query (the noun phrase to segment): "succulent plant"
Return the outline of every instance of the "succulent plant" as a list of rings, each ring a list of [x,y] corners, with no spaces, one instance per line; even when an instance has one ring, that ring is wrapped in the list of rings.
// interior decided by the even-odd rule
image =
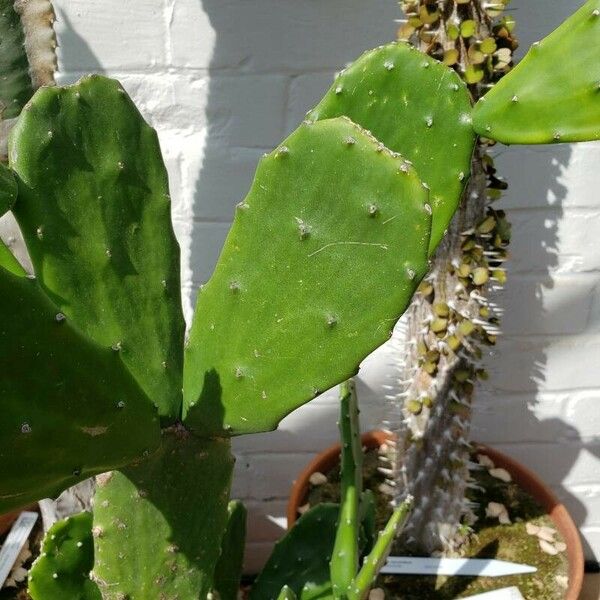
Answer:
[[[99,474],[91,534],[94,542],[93,579],[103,599],[233,597],[239,572],[244,511],[228,504],[232,467],[230,436],[274,429],[281,418],[322,391],[353,376],[361,360],[388,337],[427,270],[438,240],[451,219],[468,176],[468,160],[475,143],[465,86],[450,69],[399,43],[368,53],[342,75],[311,116],[259,164],[249,195],[241,202],[213,276],[200,292],[185,353],[179,282],[179,251],[172,229],[166,172],[156,137],[118,82],[94,75],[68,87],[44,87],[25,105],[11,136],[8,168],[0,171],[0,207],[16,215],[36,272],[29,278],[6,247],[0,254],[0,299],[7,318],[0,329],[0,352],[7,362],[0,383],[4,414],[0,427],[0,511],[7,511],[58,492],[84,477]],[[391,521],[372,546],[372,498],[361,490],[356,399],[350,385],[342,387],[343,485],[342,518],[336,529],[338,507],[322,507],[304,516],[275,553],[303,561],[304,531],[322,533],[322,547],[311,566],[333,598],[364,599],[410,506],[409,494],[400,499]],[[486,213],[462,249],[476,261],[462,277],[475,295],[489,277],[489,260],[479,255],[477,236],[507,241],[507,226],[499,212]],[[451,348],[450,332],[465,346],[478,324],[455,310],[436,299],[430,334]],[[296,562],[283,568],[274,558],[267,568],[288,574],[264,595],[257,582],[254,597],[313,597]],[[495,105],[504,99],[488,97],[484,127],[498,137],[510,129]],[[451,383],[468,395],[472,372],[453,365]],[[441,353],[426,347],[427,374],[439,369]],[[416,416],[429,405],[421,395],[406,406]],[[552,109],[545,124],[555,130],[565,116]],[[462,405],[447,407],[454,424]],[[494,334],[482,326],[476,331],[490,342]],[[486,175],[475,170],[472,186]]]
[[[30,569],[28,590],[32,600],[101,600],[99,588],[88,576],[94,562],[94,554],[92,532],[92,515],[86,511],[53,524],[48,531],[43,541],[40,554]]]
[[[361,358],[386,339],[427,269],[431,213],[427,192],[413,167],[345,117],[304,124],[260,163],[251,192],[240,207],[214,276],[201,294],[185,360],[184,405],[178,395],[183,339],[178,272],[178,249],[171,230],[166,174],[155,136],[118,83],[95,75],[73,86],[41,88],[24,109],[13,131],[9,155],[12,174],[3,172],[2,189],[22,229],[36,272],[35,279],[0,268],[3,310],[13,317],[3,325],[0,346],[9,363],[1,384],[4,414],[0,430],[0,459],[4,475],[0,488],[0,510],[10,510],[38,498],[53,495],[84,477],[120,468],[99,479],[92,528],[95,550],[93,577],[104,598],[121,598],[135,593],[205,595],[213,589],[228,515],[227,508],[232,465],[228,435],[272,428],[291,410],[355,371]],[[373,298],[373,285],[387,292]]]
[[[382,469],[393,481],[398,494],[410,492],[418,499],[400,544],[424,552],[456,547],[473,516],[465,495],[469,482],[469,433],[473,396],[478,380],[488,378],[480,362],[486,348],[497,343],[501,314],[493,300],[494,292],[504,285],[510,229],[505,213],[492,205],[507,185],[498,178],[490,151],[495,139],[508,143],[556,142],[598,138],[600,117],[597,84],[600,79],[599,44],[591,42],[597,30],[598,0],[589,2],[547,39],[533,46],[526,58],[513,70],[513,52],[517,48],[512,17],[503,11],[509,2],[485,3],[478,0],[431,2],[407,0],[402,3],[407,19],[398,34],[453,69],[467,84],[474,100],[473,127],[480,136],[473,155],[470,181],[449,230],[434,257],[432,267],[396,333],[398,381],[390,389],[387,426],[399,436],[396,465],[382,464]],[[583,35],[590,41],[582,52],[574,49]],[[585,99],[581,110],[570,108],[579,99]]]

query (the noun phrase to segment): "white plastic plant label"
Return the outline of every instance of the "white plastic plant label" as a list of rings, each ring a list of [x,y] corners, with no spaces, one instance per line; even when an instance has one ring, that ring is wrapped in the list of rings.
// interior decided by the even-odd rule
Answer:
[[[437,575],[460,576],[475,576],[496,577],[508,575],[532,573],[538,570],[534,567],[527,565],[492,559],[446,558],[404,557],[390,556],[386,564],[380,572],[384,574],[413,575]]]
[[[0,550],[0,587],[1,589],[10,573],[13,566],[32,530],[38,518],[38,514],[34,512],[22,512],[13,525],[10,532]]]

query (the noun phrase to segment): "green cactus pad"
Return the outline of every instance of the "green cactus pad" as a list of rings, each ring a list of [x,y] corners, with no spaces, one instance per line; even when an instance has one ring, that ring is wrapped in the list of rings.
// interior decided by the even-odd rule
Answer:
[[[19,16],[14,8],[14,0],[0,0],[0,74],[0,118],[7,119],[16,117],[33,93],[33,86],[29,70],[29,65],[25,45],[25,37]]]
[[[23,232],[40,284],[59,308],[83,332],[100,345],[115,350],[162,415],[177,417],[180,411],[184,323],[181,310],[179,249],[172,230],[167,176],[155,131],[146,123],[118,82],[98,76],[83,78],[78,84],[66,88],[53,87],[40,89],[23,111],[14,129],[9,150],[10,164],[18,176],[19,194],[14,212]]]
[[[184,420],[200,434],[239,434],[273,429],[284,416],[319,393],[355,374],[362,359],[389,338],[392,328],[408,304],[426,269],[431,215],[427,191],[411,167],[346,118],[302,124],[281,146],[261,160],[250,193],[237,209],[235,220],[212,278],[200,292],[187,351],[184,378]]]
[[[22,266],[10,250],[0,238],[0,266],[11,273],[22,277],[26,275],[26,272]]]
[[[429,185],[433,215],[432,231],[429,250],[432,254],[443,236],[458,205],[470,172],[475,139],[471,124],[471,100],[465,84],[453,70],[404,43],[393,43],[367,52],[340,74],[324,98],[307,116],[311,120],[324,119],[345,115],[369,131],[390,149],[400,153],[413,163],[421,179]]]
[[[276,545],[267,563],[253,585],[250,594],[250,600],[277,600],[284,585],[288,586],[296,595],[299,600],[328,599],[333,598],[329,572],[329,566],[334,544],[339,508],[338,504],[328,504],[324,503],[316,506],[303,515]]]
[[[237,600],[239,591],[243,562],[245,545],[247,510],[240,501],[231,501],[228,506],[228,520],[221,544],[221,554],[215,570],[214,581],[214,588],[218,593],[219,600]]]
[[[6,213],[13,205],[17,196],[17,184],[12,171],[5,166],[1,161],[0,164],[0,217]],[[14,274],[24,276],[25,272],[10,250],[0,238],[0,266]]]
[[[4,165],[0,161],[0,216],[4,215],[13,205],[17,196],[17,185],[13,173]]]
[[[535,144],[584,141],[600,139],[600,0],[589,0],[580,9],[545,39],[533,45],[523,60],[476,104],[473,115],[474,128],[480,135],[508,144]]]
[[[163,443],[160,450],[146,461],[126,469],[99,477],[94,507],[95,564],[92,577],[100,587],[104,600],[178,598],[205,598],[213,586],[213,576],[220,552],[220,544],[227,522],[228,497],[233,465],[229,441],[225,439],[209,441],[198,440],[182,429],[163,432]]]
[[[48,531],[43,541],[40,555],[34,563],[30,571],[28,588],[29,594],[33,600],[102,600],[98,587],[89,577],[94,561],[92,530],[92,514],[84,512],[55,523]]]
[[[127,371],[116,353],[100,347],[86,339],[40,290],[36,282],[0,268],[0,307],[4,317],[0,326],[0,355],[2,359],[2,375],[0,379],[2,414],[0,423],[0,514],[44,497],[51,496],[93,474],[124,465],[157,445],[159,440],[159,424],[155,409]]]

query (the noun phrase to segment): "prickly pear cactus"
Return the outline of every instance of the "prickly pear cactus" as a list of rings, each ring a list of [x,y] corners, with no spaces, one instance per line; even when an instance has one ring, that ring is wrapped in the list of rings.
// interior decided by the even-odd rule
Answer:
[[[432,229],[429,252],[433,253],[443,236],[458,205],[469,176],[475,138],[471,123],[471,102],[465,85],[455,72],[405,43],[392,43],[367,52],[346,69],[341,72],[323,99],[306,117],[311,120],[319,120],[342,116],[346,116],[371,132],[383,144],[412,162],[417,172],[430,191],[430,202],[433,210]]]
[[[11,208],[16,200],[17,194],[17,184],[12,172],[0,161],[0,218]],[[0,266],[15,274],[25,274],[19,263],[5,243],[0,238]]]
[[[17,184],[13,173],[0,162],[0,217],[10,210],[16,200],[17,194]]]
[[[490,205],[505,185],[498,179],[485,141],[476,145],[472,163],[471,178],[447,235],[436,252],[432,268],[397,330],[393,342],[397,350],[394,366],[398,377],[390,388],[387,426],[398,434],[396,465],[383,465],[401,498],[408,492],[415,497],[415,506],[400,542],[413,550],[428,552],[460,544],[459,527],[471,519],[470,507],[464,498],[469,480],[468,461],[471,402],[477,380],[487,376],[479,364],[485,349],[496,342],[499,319],[489,298],[490,293],[504,284],[506,248],[510,238],[510,227],[503,212]],[[478,0],[457,3],[452,0],[436,3],[413,0],[402,2],[408,21],[400,28],[400,37],[411,40],[435,58],[456,70],[468,86],[475,100],[512,67],[512,53],[517,46],[512,34],[514,23],[510,17],[504,16],[501,5],[485,5]]]
[[[43,541],[40,554],[30,570],[28,582],[28,592],[33,600],[102,600],[98,586],[90,579],[89,575],[94,563],[94,554],[92,532],[92,513],[83,512],[56,523],[49,529]]]
[[[274,151],[262,159],[249,195],[238,207],[235,220],[212,278],[200,292],[186,355],[184,382],[184,423],[200,434],[239,434],[273,429],[286,414],[355,372],[365,355],[389,338],[392,329],[426,270],[431,216],[428,193],[411,165],[346,118],[304,123]],[[394,282],[385,293],[374,293],[385,281]]]
[[[44,497],[49,497],[94,474],[125,465],[155,448],[159,441],[159,424],[156,411],[123,365],[118,355],[109,348],[103,348],[86,338],[43,293],[35,280],[16,275],[0,267],[0,295],[4,317],[0,329],[0,354],[2,358],[2,375],[0,379],[0,396],[2,400],[2,418],[0,422],[0,514]]]
[[[543,40],[534,44],[509,76],[497,85],[477,103],[474,112],[474,127],[479,134],[509,144],[536,144],[587,141],[600,138],[600,51],[596,40],[600,39],[600,0],[588,0],[580,9]]]
[[[242,503],[238,501],[231,501],[228,506],[228,520],[221,544],[221,553],[215,570],[214,581],[214,588],[218,594],[219,600],[237,600],[239,593],[245,546],[247,511]]]
[[[214,586],[214,573],[220,553],[220,544],[228,519],[227,506],[233,466],[228,439],[198,440],[179,425],[164,431],[161,448],[150,459],[124,469],[100,476],[94,503],[94,521],[95,563],[92,577],[100,588],[104,600],[120,600],[124,598],[205,598]]]
[[[177,418],[180,413],[184,323],[181,309],[179,248],[172,230],[167,176],[155,131],[143,119],[129,97],[116,81],[92,75],[69,87],[52,87],[40,89],[24,110],[13,131],[9,152],[10,165],[19,177],[19,198],[13,210],[24,236],[40,285],[67,318],[96,343],[118,355],[163,417]]]

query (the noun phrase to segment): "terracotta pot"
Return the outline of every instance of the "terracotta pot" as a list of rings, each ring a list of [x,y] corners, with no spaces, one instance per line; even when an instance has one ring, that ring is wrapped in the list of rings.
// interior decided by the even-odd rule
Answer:
[[[7,533],[10,528],[14,522],[18,517],[21,511],[10,513],[4,515],[0,515],[0,537]]]
[[[0,537],[4,535],[9,531],[13,524],[19,516],[23,511],[37,511],[37,505],[30,505],[20,510],[2,515],[0,515]]]
[[[543,482],[531,471],[503,453],[483,445],[478,445],[478,451],[488,456],[497,467],[506,469],[518,485],[532,496],[544,508],[567,545],[569,587],[565,593],[565,600],[579,600],[584,574],[584,554],[578,530],[566,509]],[[327,473],[339,464],[340,444],[335,444],[316,456],[302,472],[292,487],[287,509],[288,528],[292,526],[298,517],[298,508],[305,504],[310,485],[309,478],[315,472]],[[375,449],[390,440],[390,435],[381,431],[371,431],[362,436],[363,446],[369,449]]]

